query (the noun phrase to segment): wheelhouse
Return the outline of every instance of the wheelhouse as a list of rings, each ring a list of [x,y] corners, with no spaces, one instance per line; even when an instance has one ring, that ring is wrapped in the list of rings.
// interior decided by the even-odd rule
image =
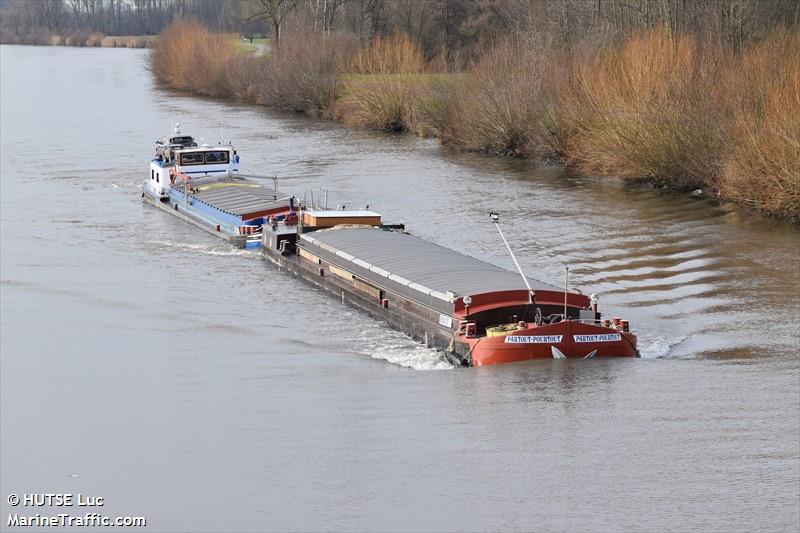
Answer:
[[[221,176],[239,173],[239,157],[235,149],[229,145],[222,145],[212,146],[205,144],[199,146],[192,136],[181,135],[177,124],[173,135],[156,141],[156,152],[151,162],[149,180],[145,181],[145,186],[152,195],[164,199],[169,195],[169,189],[181,176],[185,179],[209,176]]]
[[[184,151],[179,152],[179,160],[178,164],[181,166],[202,165],[210,165],[229,164],[231,158],[230,149],[214,149],[212,150]]]

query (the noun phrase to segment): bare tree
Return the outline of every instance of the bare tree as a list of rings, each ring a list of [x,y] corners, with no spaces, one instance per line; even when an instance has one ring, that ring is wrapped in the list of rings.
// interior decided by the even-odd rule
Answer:
[[[674,35],[691,34],[737,50],[763,37],[775,27],[796,27],[800,21],[800,0],[0,0],[0,29],[15,42],[35,41],[50,42],[53,35],[66,36],[75,32],[100,32],[110,35],[137,35],[158,33],[177,18],[190,17],[219,32],[239,31],[250,35],[271,32],[276,49],[290,25],[300,33],[316,32],[327,33],[339,28],[354,35],[363,47],[375,36],[399,31],[407,34],[422,47],[428,58],[440,53],[447,69],[477,57],[484,44],[510,34],[519,41],[534,45],[558,42],[567,46],[579,43],[606,44],[647,28],[662,27]]]
[[[248,18],[251,19],[262,20],[271,24],[272,30],[273,48],[277,50],[280,45],[280,38],[282,25],[288,16],[296,9],[297,5],[296,0],[258,0],[251,5],[253,10]]]
[[[325,34],[332,30],[338,13],[344,4],[346,0],[305,0],[305,9],[312,16],[314,31],[316,32],[321,30]]]
[[[383,16],[384,0],[350,0],[343,5],[343,17],[346,29],[357,37],[360,44],[364,47],[382,27],[384,20]]]

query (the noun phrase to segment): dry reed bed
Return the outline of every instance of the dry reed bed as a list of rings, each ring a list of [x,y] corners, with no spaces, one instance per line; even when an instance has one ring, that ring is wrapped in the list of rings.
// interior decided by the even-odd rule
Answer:
[[[664,32],[657,32],[632,38],[621,47],[605,51],[593,57],[583,58],[575,63],[570,77],[559,91],[556,118],[562,142],[561,151],[567,163],[586,173],[612,175],[635,179],[644,178],[677,187],[701,187],[709,177],[718,173],[721,140],[718,119],[717,101],[708,91],[714,87],[719,69],[715,58],[702,55],[696,42],[690,37],[672,38]]]
[[[355,49],[354,41],[350,36],[332,33],[307,36],[288,34],[281,39],[281,48],[260,65],[251,62],[251,67],[260,73],[259,88],[263,102],[281,109],[303,112],[321,113],[331,108],[343,93],[342,66]]]
[[[45,31],[32,32],[25,35],[4,33],[0,36],[0,43],[5,44],[30,45],[88,47],[133,48],[147,48],[153,45],[155,36],[107,36],[103,33],[80,30],[67,34],[56,34]]]
[[[747,52],[735,68],[726,73],[728,79],[724,86],[739,89],[727,91],[723,96],[728,104],[729,118],[725,132],[729,140],[720,175],[716,177],[715,184],[723,196],[765,212],[786,217],[800,218],[800,31],[778,33]]]
[[[636,35],[613,47],[564,50],[505,41],[494,44],[469,70],[458,74],[437,74],[415,44],[402,34],[376,39],[370,47],[358,49],[348,36],[287,36],[269,57],[255,57],[239,50],[232,39],[213,34],[198,24],[180,22],[165,30],[150,56],[153,72],[163,82],[175,88],[213,96],[230,97],[289,110],[319,112],[352,126],[434,135],[458,149],[522,157],[558,157],[577,172],[646,180],[679,189],[702,187],[718,191],[721,196],[773,215],[800,219],[800,30],[775,32],[760,43],[734,54],[690,36],[674,36],[658,30]]]
[[[551,156],[556,152],[552,118],[554,113],[556,89],[563,78],[563,72],[548,54],[537,52],[520,53],[520,49],[513,41],[502,41],[491,48],[466,76],[455,78],[447,85],[439,85],[440,104],[436,109],[437,113],[432,115],[433,125],[442,141],[463,150],[519,157],[535,156],[542,157]]]
[[[395,34],[384,38],[376,38],[370,46],[356,51],[349,60],[341,65],[341,70],[346,73],[344,92],[333,108],[333,116],[348,125],[400,132],[417,130],[419,87],[424,84],[427,63],[421,50],[404,34]]]

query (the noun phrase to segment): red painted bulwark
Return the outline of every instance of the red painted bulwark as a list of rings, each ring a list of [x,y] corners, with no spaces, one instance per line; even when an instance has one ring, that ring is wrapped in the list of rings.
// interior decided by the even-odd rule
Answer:
[[[473,366],[481,366],[538,359],[553,359],[552,346],[556,348],[569,358],[583,358],[597,349],[595,357],[637,357],[637,339],[635,335],[610,328],[581,323],[577,321],[568,321],[550,325],[535,326],[513,332],[505,336],[470,338],[459,336],[458,340],[469,344],[472,350]]]

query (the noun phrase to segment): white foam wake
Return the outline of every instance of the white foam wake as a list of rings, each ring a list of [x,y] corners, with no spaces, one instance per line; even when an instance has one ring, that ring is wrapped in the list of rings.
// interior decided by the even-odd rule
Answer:
[[[396,365],[417,370],[440,370],[454,368],[446,359],[443,352],[427,347],[403,333],[393,329],[382,322],[361,316],[356,316],[355,312],[348,310],[348,314],[353,314],[353,319],[351,323],[357,323],[358,327],[338,331],[337,340],[345,345],[356,346],[357,352],[373,358],[383,360]]]
[[[258,257],[260,252],[256,249],[245,249],[237,248],[227,244],[211,246],[207,245],[175,242],[169,241],[151,241],[149,242],[164,248],[194,251],[207,255],[216,256],[230,256],[253,257]]]
[[[672,348],[685,340],[686,336],[670,338],[659,336],[651,336],[646,333],[640,333],[638,339],[638,346],[640,354],[642,358],[652,359],[661,358],[668,356]]]
[[[378,346],[373,348],[370,353],[371,358],[380,359],[400,366],[417,370],[442,370],[454,368],[450,363],[446,361],[442,352],[421,345],[413,346],[398,347],[390,345]]]

